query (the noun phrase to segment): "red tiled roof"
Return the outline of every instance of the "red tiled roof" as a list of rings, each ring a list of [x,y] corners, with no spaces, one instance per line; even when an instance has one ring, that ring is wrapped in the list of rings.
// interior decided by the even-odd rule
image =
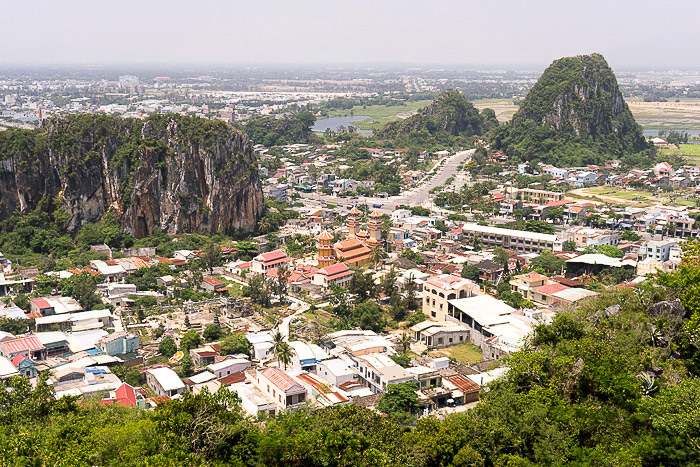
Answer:
[[[582,287],[585,285],[584,284],[578,281],[559,276],[558,276],[551,278],[559,283],[560,283],[569,287]]]
[[[559,283],[544,285],[536,288],[533,290],[541,294],[550,295],[559,292],[563,290],[569,289],[569,287]]]
[[[551,201],[545,204],[545,206],[551,207],[555,207],[562,206],[568,204],[574,203],[574,201],[573,200],[561,199],[563,200],[555,201]]]
[[[162,396],[158,396],[146,399],[147,403],[152,403],[156,405],[159,405],[171,401],[171,399],[168,395],[164,395]]]
[[[464,393],[469,393],[479,391],[480,387],[470,379],[462,375],[457,375],[447,378],[447,379],[456,386]]]
[[[16,368],[24,359],[25,361],[26,357],[20,354],[17,354],[11,361],[11,362]]]
[[[48,302],[48,301],[42,298],[33,298],[35,299],[31,299],[31,301],[37,308],[42,309],[52,308],[52,307]]]
[[[246,378],[244,370],[240,372],[235,372],[217,380],[220,383],[224,385],[228,385],[237,383],[245,381]]]
[[[545,279],[547,277],[545,276],[540,274],[535,271],[530,271],[527,275],[526,273],[526,277],[530,279],[535,280]]]
[[[439,277],[434,278],[426,283],[430,285],[441,288],[445,288],[445,287],[459,282],[466,281],[462,278],[451,274],[446,274],[446,275]]]
[[[45,348],[37,338],[33,336],[30,336],[2,342],[2,343],[10,354],[25,351],[31,351],[40,350]]]
[[[333,238],[333,236],[326,230],[325,230],[317,237],[315,237],[319,240],[332,240]]]
[[[350,270],[343,262],[328,266],[323,268],[318,271],[319,274],[323,274],[332,275],[344,272]]]
[[[287,257],[286,253],[281,250],[275,250],[270,252],[264,253],[260,255],[264,261],[273,261],[279,259]]]
[[[208,276],[206,276],[202,278],[203,281],[215,287],[218,287],[226,285],[221,281],[214,277]]]
[[[298,383],[294,381],[291,377],[281,370],[277,368],[268,368],[262,371],[262,375],[266,378],[279,389],[285,392],[295,386],[298,386]]]

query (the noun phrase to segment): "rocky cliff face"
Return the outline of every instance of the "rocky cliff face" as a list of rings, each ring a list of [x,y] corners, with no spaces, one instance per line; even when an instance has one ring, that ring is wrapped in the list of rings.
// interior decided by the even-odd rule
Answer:
[[[579,152],[584,149],[603,155],[619,155],[637,153],[648,148],[640,127],[635,121],[623,97],[612,69],[600,53],[564,58],[554,61],[545,71],[527,95],[509,125],[496,132],[495,147],[528,159],[533,157],[563,152],[562,146],[570,145],[573,153],[575,145]]]
[[[137,237],[148,236],[156,227],[170,233],[191,232],[253,232],[264,207],[261,187],[250,142],[246,135],[221,122],[181,116],[156,116],[142,120],[90,115],[81,115],[51,120],[40,131],[12,130],[0,133],[0,219],[8,218],[15,210],[25,211],[34,209],[43,197],[58,197],[69,217],[68,227],[72,232],[85,223],[97,221],[108,211],[113,211],[121,220],[123,230]]]

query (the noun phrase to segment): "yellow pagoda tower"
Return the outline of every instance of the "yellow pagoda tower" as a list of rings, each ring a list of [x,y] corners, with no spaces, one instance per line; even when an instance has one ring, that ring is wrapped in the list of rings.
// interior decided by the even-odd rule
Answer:
[[[361,213],[355,205],[352,210],[348,214],[348,219],[347,223],[349,232],[347,238],[356,238],[357,236],[360,223],[360,219]]]
[[[318,240],[318,254],[317,259],[319,268],[323,268],[331,265],[335,263],[335,260],[331,244],[333,239],[332,235],[325,229],[316,239]]]
[[[382,221],[381,219],[382,215],[375,210],[370,214],[370,220],[368,224],[369,230],[369,237],[368,241],[373,244],[378,244],[382,242],[381,235]]]

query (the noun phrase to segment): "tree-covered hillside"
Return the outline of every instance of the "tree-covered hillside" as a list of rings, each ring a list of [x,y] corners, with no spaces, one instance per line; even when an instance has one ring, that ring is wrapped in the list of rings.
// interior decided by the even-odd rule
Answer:
[[[158,407],[155,411],[142,411],[80,403],[69,397],[54,402],[45,383],[34,389],[20,376],[10,381],[10,389],[0,388],[0,465],[115,465],[388,466],[529,466],[536,465],[615,466],[700,465],[700,341],[698,334],[700,319],[700,243],[690,243],[679,271],[663,274],[636,289],[611,290],[577,308],[561,311],[552,324],[539,326],[525,348],[508,359],[509,373],[480,395],[482,400],[474,409],[440,419],[427,417],[410,426],[406,417],[385,417],[355,406],[295,411],[262,421],[247,419],[235,399],[226,392],[193,396]]]
[[[503,150],[510,156],[526,161],[534,159],[567,166],[604,162],[605,159],[616,158],[648,151],[649,147],[623,98],[614,73],[601,54],[561,58],[549,66],[526,96],[510,123],[499,128],[493,134],[493,145],[495,149]]]
[[[447,143],[457,140],[480,135],[498,124],[493,109],[484,109],[481,113],[457,90],[448,90],[439,94],[428,106],[409,118],[392,122],[388,124],[377,134],[377,138],[394,140],[398,144],[411,145],[433,143]]]

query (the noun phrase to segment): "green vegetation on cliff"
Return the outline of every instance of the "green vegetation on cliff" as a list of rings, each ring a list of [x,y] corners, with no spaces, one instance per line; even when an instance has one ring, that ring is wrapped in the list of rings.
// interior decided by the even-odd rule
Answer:
[[[484,109],[481,113],[459,91],[449,90],[441,93],[426,107],[407,119],[395,121],[388,124],[377,133],[377,138],[394,140],[396,144],[411,145],[421,145],[456,142],[467,142],[468,138],[481,135],[490,128],[499,125],[492,109]]]
[[[311,132],[311,128],[315,122],[315,118],[312,113],[305,111],[293,115],[280,118],[273,116],[259,116],[249,119],[243,126],[243,128],[255,144],[262,144],[268,147],[298,143],[307,143]]]
[[[636,122],[623,98],[614,73],[601,54],[593,54],[559,59],[552,63],[529,92],[511,122],[495,130],[492,139],[494,149],[504,150],[509,156],[525,161],[536,160],[567,166],[601,163],[610,158],[621,158],[651,151],[643,136],[641,128]]]
[[[395,394],[379,405],[392,413],[387,418],[356,406],[295,410],[262,420],[247,419],[232,393],[189,395],[150,411],[79,403],[69,396],[56,401],[50,397],[51,388],[40,382],[34,390],[24,377],[16,377],[9,382],[10,390],[0,385],[0,465],[138,465],[361,466],[444,467],[473,466],[626,465],[643,466],[700,464],[700,306],[700,242],[686,244],[684,261],[677,271],[662,274],[635,289],[611,290],[574,308],[560,310],[552,323],[539,325],[525,347],[507,360],[510,370],[481,394],[481,401],[475,408],[440,419],[430,416],[417,421],[406,411],[415,406],[407,394]]]
[[[251,144],[246,135],[221,121],[176,115],[155,115],[142,120],[92,114],[82,114],[49,119],[43,127],[33,130],[15,130],[0,132],[0,220],[7,219],[17,212],[25,214],[37,208],[42,200],[50,199],[62,207],[68,217],[64,226],[73,233],[86,223],[99,221],[106,212],[113,212],[123,229],[136,237],[148,236],[156,227],[171,233],[190,232],[210,233],[217,231],[232,233],[253,231],[263,208],[261,188]]]

